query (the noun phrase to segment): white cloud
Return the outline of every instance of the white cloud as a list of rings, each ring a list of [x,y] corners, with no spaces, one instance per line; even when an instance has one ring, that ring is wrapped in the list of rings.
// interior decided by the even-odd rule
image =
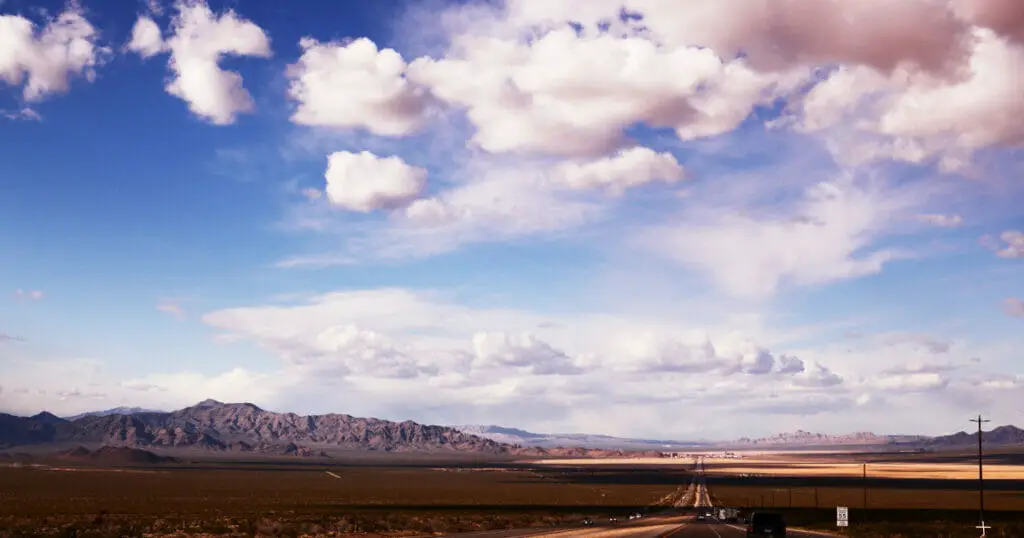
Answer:
[[[1006,298],[1003,302],[1003,309],[1006,314],[1010,316],[1024,318],[1024,300],[1017,298]]]
[[[325,173],[326,183],[325,193],[331,204],[351,211],[366,212],[382,209],[393,209],[406,205],[418,196],[426,185],[427,173],[425,169],[409,165],[397,156],[381,157],[366,151],[357,154],[345,151],[332,153],[328,158],[328,165]]]
[[[406,136],[414,133],[423,127],[430,98],[425,90],[405,78],[406,65],[400,54],[392,49],[379,50],[371,40],[362,38],[346,43],[322,43],[310,38],[303,38],[299,43],[304,52],[296,64],[289,67],[288,75],[291,80],[288,96],[299,104],[291,120],[301,125],[347,128],[362,128],[376,135],[393,136]]]
[[[997,254],[1000,258],[1006,258],[1010,259],[1017,258],[1024,258],[1024,232],[1013,230],[1007,230],[1000,235],[1000,239],[1007,245],[1004,247],[998,247]]]
[[[711,4],[662,0],[595,0],[555,3],[542,0],[510,0],[489,27],[474,20],[488,32],[494,33],[533,26],[557,27],[574,20],[589,29],[601,23],[609,24],[613,32],[630,32],[619,18],[622,9],[642,15],[644,19],[630,23],[634,31],[639,26],[655,40],[672,46],[699,45],[709,47],[725,57],[734,57],[743,51],[759,69],[770,70],[795,65],[849,63],[869,65],[880,70],[890,70],[902,65],[915,65],[929,70],[944,71],[954,68],[957,60],[963,57],[962,39],[968,28],[951,10],[930,0],[905,0],[885,3],[884,7],[855,0],[847,0],[810,4],[796,0],[751,3],[745,0],[722,0]]]
[[[803,130],[825,133],[839,158],[853,162],[891,158],[921,164],[937,157],[944,170],[963,170],[978,149],[995,146],[1019,146],[1024,140],[1024,133],[1018,123],[1009,119],[1024,113],[1024,98],[1017,89],[1024,83],[1019,66],[1024,64],[1024,49],[1001,39],[988,30],[975,29],[964,41],[971,44],[969,60],[963,68],[962,76],[948,77],[902,68],[890,74],[882,73],[865,66],[849,65],[838,68],[808,93],[805,99],[794,106],[798,123]]]
[[[895,367],[908,350],[868,347],[861,354],[839,356],[827,347],[771,353],[764,346],[787,348],[777,336],[795,331],[755,325],[739,332],[737,319],[710,317],[707,309],[695,308],[684,317],[649,318],[595,313],[558,314],[462,305],[443,294],[396,289],[340,292],[289,300],[282,304],[224,309],[204,315],[204,322],[232,337],[223,342],[256,343],[280,361],[259,371],[245,366],[222,368],[211,373],[165,371],[124,379],[114,369],[96,360],[49,361],[5,355],[0,367],[5,384],[5,410],[34,413],[43,407],[62,414],[122,404],[171,409],[211,397],[225,401],[251,401],[269,409],[305,412],[335,412],[437,423],[497,423],[544,431],[583,431],[637,435],[689,436],[765,434],[794,428],[791,417],[803,417],[794,426],[831,431],[877,425],[877,402],[887,402],[887,425],[914,433],[943,432],[950,427],[938,416],[921,417],[915,410],[933,404],[960,409],[946,399],[969,394],[968,388],[980,386],[1002,391],[1017,390],[1019,379],[936,367],[932,362]],[[681,406],[695,413],[724,413],[734,418],[714,431],[674,427],[640,418],[678,410]],[[843,426],[830,425],[837,411],[844,414]],[[0,353],[17,353],[22,346],[5,346]],[[924,349],[909,358],[931,356]],[[758,343],[762,333],[777,335]],[[884,334],[869,341],[885,342]]]
[[[638,240],[641,245],[658,254],[703,271],[726,291],[736,296],[763,297],[773,293],[782,284],[812,286],[878,273],[887,262],[899,257],[901,253],[883,249],[871,249],[873,241],[889,231],[888,225],[912,202],[906,194],[849,178],[842,178],[831,182],[823,182],[806,189],[801,200],[787,208],[773,207],[757,211],[763,215],[717,213],[707,210],[671,226],[657,226],[644,231]]]
[[[919,221],[939,227],[950,228],[960,227],[963,223],[963,218],[959,215],[929,214],[921,214],[916,216]]]
[[[38,102],[53,94],[60,94],[68,91],[72,76],[81,76],[92,82],[95,76],[95,68],[102,64],[110,49],[99,44],[99,34],[74,3],[38,31],[30,20],[17,15],[0,15],[0,79],[12,86],[23,86],[22,95],[27,102]]]
[[[24,107],[18,110],[0,110],[0,115],[10,120],[21,121],[21,120],[28,121],[42,121],[42,116],[35,110],[28,107]]]
[[[988,28],[1000,35],[1019,43],[1024,44],[1024,10],[1020,10],[1020,4],[1015,0],[956,0],[954,6],[964,15],[966,19],[980,26]]]
[[[577,316],[560,323],[549,323],[552,318],[526,311],[469,308],[432,295],[396,289],[330,293],[293,306],[240,308],[213,312],[203,317],[205,322],[237,338],[250,339],[276,352],[289,364],[322,363],[328,355],[342,356],[345,367],[335,372],[343,377],[358,364],[369,365],[414,357],[424,358],[418,362],[407,362],[423,375],[437,376],[444,374],[481,375],[480,381],[508,376],[606,374],[612,372],[646,372],[717,371],[719,375],[780,373],[786,375],[802,373],[804,363],[792,356],[778,357],[734,334],[716,333],[722,352],[710,344],[711,333],[669,323],[646,325],[632,320],[603,316]],[[701,333],[704,344],[692,346],[682,343],[695,339]],[[490,326],[497,330],[480,330]]]
[[[553,188],[549,167],[526,165],[515,167],[481,160],[467,164],[460,172],[470,178],[432,196],[415,200],[395,216],[385,227],[371,230],[363,237],[350,243],[354,250],[340,259],[363,258],[395,259],[428,256],[448,252],[465,245],[486,242],[510,240],[531,236],[550,236],[599,219],[605,209],[599,205]]]
[[[584,369],[573,361],[567,354],[538,339],[530,333],[524,333],[517,338],[501,333],[489,333],[481,332],[474,335],[472,341],[475,355],[483,367],[490,366],[512,368],[525,368],[535,375],[571,375],[584,373]]]
[[[164,300],[157,303],[156,308],[159,311],[170,315],[178,319],[184,319],[185,315],[185,311],[179,301],[175,300]]]
[[[657,153],[648,148],[636,147],[619,151],[614,156],[583,162],[568,162],[558,165],[553,173],[555,177],[569,187],[576,189],[604,189],[615,195],[620,195],[627,189],[656,181],[663,181],[671,184],[684,180],[684,170],[673,155],[667,152]]]
[[[203,0],[175,3],[177,13],[171,22],[170,37],[159,47],[159,29],[150,24],[152,20],[145,15],[137,21],[129,47],[144,57],[152,56],[159,50],[170,51],[169,68],[173,74],[166,86],[166,92],[185,101],[194,114],[217,125],[232,124],[238,114],[252,112],[253,99],[244,87],[241,75],[221,68],[219,63],[225,55],[265,58],[271,57],[270,41],[262,29],[254,23],[238,16],[232,9],[216,15]]]
[[[40,290],[31,290],[17,289],[14,294],[15,300],[29,300],[36,301],[40,300],[44,298],[44,292]]]
[[[880,375],[868,380],[867,385],[880,390],[897,392],[902,393],[920,391],[926,391],[942,389],[948,386],[949,380],[938,372],[908,372],[906,373],[895,373],[887,375]]]
[[[794,385],[806,387],[834,387],[843,383],[843,378],[826,367],[820,364],[815,363],[811,369],[802,371],[792,382]]]
[[[144,59],[153,56],[166,50],[166,45],[163,39],[160,28],[154,20],[145,16],[140,16],[133,27],[130,40],[126,45],[126,50],[138,53]]]
[[[318,189],[312,188],[303,188],[300,192],[307,200],[314,201],[323,198],[324,192]]]
[[[460,34],[444,59],[420,58],[409,63],[409,78],[430,88],[438,99],[464,109],[476,130],[471,141],[490,153],[515,152],[577,157],[598,157],[626,144],[625,129],[637,123],[673,128],[682,139],[694,139],[728,132],[740,125],[756,105],[766,103],[793,86],[800,77],[765,77],[751,70],[740,60],[724,63],[712,50],[693,47],[661,47],[643,37],[620,37],[608,34],[578,36],[573,29],[563,26],[529,41]]]

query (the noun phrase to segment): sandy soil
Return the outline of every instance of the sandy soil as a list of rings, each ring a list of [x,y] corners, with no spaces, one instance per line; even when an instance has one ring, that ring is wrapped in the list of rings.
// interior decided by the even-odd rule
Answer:
[[[724,459],[704,458],[709,474],[800,476],[862,476],[862,464],[858,462],[844,463],[840,462],[802,461],[796,457],[778,458],[762,458]],[[977,479],[977,465],[961,463],[929,463],[903,462],[899,463],[868,463],[867,472],[871,477],[900,478]],[[607,459],[537,460],[530,463],[537,464],[570,465],[635,465],[692,466],[694,461],[686,459],[642,458]],[[986,479],[1024,479],[1024,465],[986,465],[984,472]]]

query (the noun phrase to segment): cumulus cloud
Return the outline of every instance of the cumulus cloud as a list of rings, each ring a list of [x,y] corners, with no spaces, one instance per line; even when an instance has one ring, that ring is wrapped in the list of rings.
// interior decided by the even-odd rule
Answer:
[[[84,16],[80,8],[72,3],[66,10],[47,22],[43,28],[37,30],[32,21],[18,15],[0,15],[0,35],[5,36],[0,42],[0,79],[12,86],[22,86],[22,97],[29,102],[38,102],[51,95],[64,93],[69,90],[71,78],[77,76],[91,81],[96,77],[95,69],[102,63],[111,50],[99,44],[99,33]]]
[[[763,332],[755,326],[738,333],[736,321],[714,320],[711,325],[688,322],[678,317],[640,318],[598,313],[554,314],[522,310],[462,305],[446,294],[398,289],[375,289],[290,298],[266,305],[234,308],[207,313],[202,321],[230,337],[222,342],[257,343],[280,361],[261,372],[241,366],[210,373],[164,371],[126,379],[96,360],[46,361],[26,358],[0,361],[0,374],[5,380],[6,410],[78,412],[93,406],[134,405],[172,409],[209,397],[227,401],[252,401],[269,408],[305,412],[337,412],[430,422],[502,423],[549,430],[571,426],[586,431],[649,435],[665,425],[635,418],[686,407],[697,412],[728,413],[737,419],[724,435],[776,430],[787,425],[771,417],[804,416],[807,429],[826,425],[832,411],[844,410],[850,420],[870,421],[874,402],[890,401],[889,416],[897,426],[945,428],[937,417],[923,420],[912,412],[921,405],[968,392],[974,385],[1013,391],[1020,382],[1007,377],[953,375],[955,370],[910,365],[905,368],[875,365],[907,353],[902,349],[880,358],[839,358],[824,347],[776,354],[747,337]],[[708,310],[696,308],[692,319],[708,320]],[[686,428],[671,433],[685,436]],[[829,368],[841,365],[843,374]]]
[[[801,375],[795,376],[792,382],[794,385],[806,387],[834,387],[843,383],[843,378],[825,366],[818,364],[814,364],[812,369],[802,371]]]
[[[379,50],[373,41],[362,37],[347,43],[322,43],[310,38],[303,38],[300,42],[303,53],[298,62],[289,67],[288,74],[291,81],[288,94],[298,105],[291,119],[295,123],[312,126],[347,128],[362,128],[376,135],[393,136],[407,136],[423,128],[429,103],[428,91],[405,78],[406,64],[399,53],[392,49]]]
[[[1006,245],[996,247],[996,254],[1001,258],[1013,259],[1016,258],[1024,258],[1024,232],[1013,230],[1008,230],[1001,233],[1000,238]]]
[[[990,29],[1000,35],[1017,43],[1024,44],[1024,13],[1019,2],[1012,0],[956,0],[955,6],[965,18],[973,23]]]
[[[580,35],[567,26],[543,34],[530,42],[468,34],[455,37],[453,47],[443,59],[418,58],[408,65],[408,77],[429,88],[438,99],[465,110],[476,131],[470,141],[489,152],[529,153],[576,157],[598,157],[626,144],[625,129],[638,123],[674,129],[685,140],[722,134],[736,128],[758,104],[766,103],[796,81],[762,76],[746,67],[742,59],[726,63],[711,50],[692,47],[660,47],[646,38],[605,34]]]
[[[1024,300],[1017,298],[1005,298],[1002,304],[1003,309],[1006,314],[1012,317],[1024,318]]]
[[[671,45],[699,45],[711,48],[724,57],[734,57],[743,52],[760,70],[776,70],[793,65],[845,63],[863,64],[885,71],[906,65],[942,72],[955,68],[957,60],[964,56],[964,38],[969,28],[953,11],[930,0],[903,0],[882,5],[846,0],[810,4],[796,0],[751,3],[744,0],[724,0],[708,6],[698,2],[669,2],[661,0],[603,0],[555,3],[538,0],[510,0],[496,16],[489,31],[536,26],[556,27],[574,20],[588,29],[607,24],[613,32],[630,32],[640,28],[657,41]],[[621,11],[642,15],[641,19],[620,20]]]
[[[1023,84],[1019,67],[1024,61],[1024,48],[1009,43],[987,30],[974,29],[969,37],[970,55],[959,76],[944,77],[903,68],[887,75],[864,65],[843,65],[810,90],[804,99],[793,106],[799,126],[806,131],[825,133],[837,155],[847,161],[857,162],[893,159],[915,163],[925,163],[937,158],[944,170],[962,170],[979,149],[994,146],[1019,146],[1024,140],[1024,133],[1018,123],[1008,119],[1024,111],[1024,98],[1017,89]]]
[[[530,333],[523,333],[518,338],[502,333],[481,333],[474,334],[472,342],[475,355],[482,365],[518,368],[527,368],[533,373],[539,375],[570,375],[583,373],[584,369],[578,365],[565,353],[538,339]]]
[[[777,356],[745,340],[732,343],[724,336],[719,351],[705,334],[704,343],[691,345],[665,332],[637,331],[636,325],[626,320],[584,317],[545,330],[545,338],[535,333],[541,320],[535,313],[469,308],[405,290],[368,290],[359,292],[342,292],[316,297],[308,303],[285,307],[254,307],[218,311],[203,316],[205,322],[237,338],[254,341],[278,354],[288,364],[315,365],[340,365],[335,373],[343,378],[358,369],[382,377],[372,366],[392,365],[390,371],[434,377],[452,376],[485,382],[506,376],[598,376],[614,372],[641,374],[657,372],[714,372],[719,376],[776,374],[789,377],[803,372],[803,361],[791,356]],[[480,326],[491,326],[500,330],[480,331]]]
[[[133,27],[130,40],[126,45],[126,50],[137,53],[144,59],[165,51],[166,45],[164,41],[158,24],[151,18],[144,16],[140,16],[137,20]]]
[[[172,75],[165,88],[168,93],[185,101],[194,114],[217,125],[232,124],[239,114],[253,111],[253,99],[243,85],[242,77],[239,73],[222,69],[219,63],[225,55],[265,58],[271,57],[270,40],[258,25],[237,15],[232,9],[216,15],[203,0],[175,3],[176,14],[172,20],[169,37],[163,42],[158,28],[149,17],[143,16],[137,21],[128,47],[145,58],[165,50],[171,52],[168,66]]]
[[[366,212],[382,209],[393,209],[406,205],[417,197],[425,187],[427,179],[427,170],[406,164],[401,158],[395,156],[381,157],[367,151],[356,153],[341,151],[329,155],[326,173],[326,196],[332,205],[353,211]]]
[[[636,147],[619,151],[612,156],[584,162],[565,162],[556,167],[554,175],[557,180],[574,189],[604,189],[615,195],[620,195],[627,189],[656,181],[662,181],[669,184],[676,183],[684,179],[684,170],[673,154],[666,152],[658,153],[648,148]]]

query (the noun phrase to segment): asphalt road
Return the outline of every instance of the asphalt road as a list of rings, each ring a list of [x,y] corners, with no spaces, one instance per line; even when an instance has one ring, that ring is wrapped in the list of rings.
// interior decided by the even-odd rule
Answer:
[[[725,523],[696,521],[692,515],[681,516],[650,517],[636,522],[626,522],[615,525],[607,525],[550,530],[504,530],[462,534],[456,535],[460,538],[537,538],[544,537],[567,538],[746,538],[745,526]],[[827,535],[822,533],[808,532],[790,529],[786,536],[800,538],[820,538]]]
[[[713,521],[696,521],[695,515],[678,513],[654,516],[634,521],[622,521],[616,525],[601,521],[598,525],[590,527],[581,526],[568,528],[540,530],[534,529],[504,530],[459,534],[458,538],[536,538],[545,537],[568,538],[746,538],[746,527],[736,524]],[[704,468],[702,459],[695,462],[695,478],[686,489],[672,505],[676,508],[700,508],[713,506],[713,498],[704,479]],[[833,536],[825,533],[788,529],[787,537],[804,538],[819,538]]]

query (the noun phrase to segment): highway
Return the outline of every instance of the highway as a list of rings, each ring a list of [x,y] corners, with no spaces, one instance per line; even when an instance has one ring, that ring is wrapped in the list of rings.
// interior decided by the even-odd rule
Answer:
[[[590,527],[581,525],[577,527],[540,530],[536,529],[503,530],[458,534],[458,538],[537,538],[546,537],[569,538],[746,538],[746,526],[716,521],[697,521],[695,514],[689,513],[695,509],[714,507],[711,493],[705,481],[703,461],[698,459],[695,463],[694,480],[684,489],[680,487],[673,499],[669,499],[667,510],[660,514],[633,521],[625,520],[613,525],[595,517],[597,525]],[[836,535],[818,532],[789,529],[786,536],[800,538],[822,538]]]

